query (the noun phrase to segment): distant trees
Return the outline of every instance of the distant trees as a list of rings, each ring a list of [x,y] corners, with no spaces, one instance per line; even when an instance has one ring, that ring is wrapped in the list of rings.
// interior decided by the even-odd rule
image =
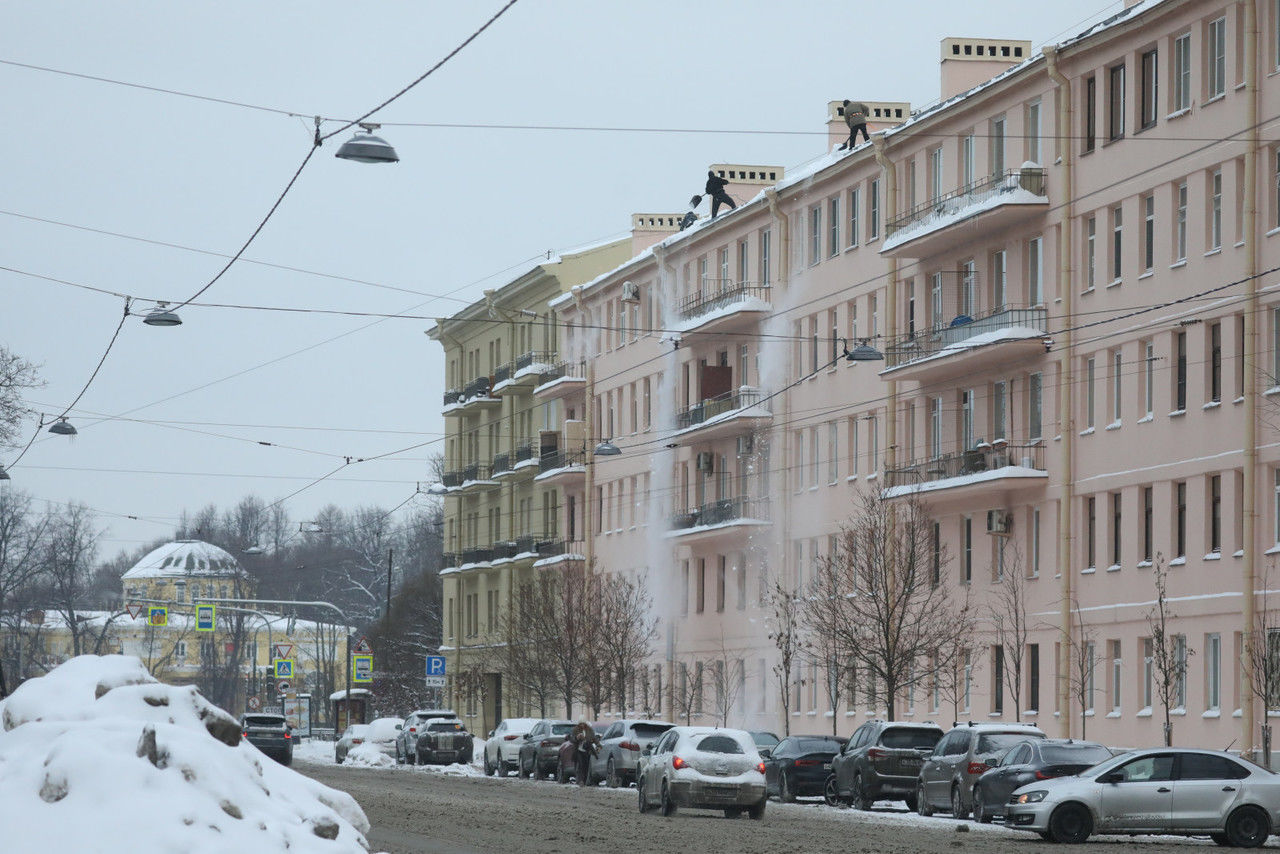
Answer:
[[[796,590],[775,581],[767,598],[770,610],[769,635],[778,653],[778,657],[772,668],[772,672],[777,682],[785,735],[790,735],[790,713],[792,706],[791,675],[796,664],[803,654],[802,631],[802,604]]]
[[[19,433],[24,417],[29,413],[23,402],[23,393],[43,386],[37,367],[0,343],[0,448],[15,447],[19,442]]]

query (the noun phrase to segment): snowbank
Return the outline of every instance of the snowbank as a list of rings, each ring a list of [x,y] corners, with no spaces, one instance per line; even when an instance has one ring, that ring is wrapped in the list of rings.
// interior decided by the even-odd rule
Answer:
[[[387,755],[376,743],[363,743],[352,748],[345,757],[346,764],[365,767],[386,767],[396,765],[393,757]]]
[[[75,657],[44,676],[25,683],[0,704],[0,813],[6,854],[132,849],[153,852],[365,852],[369,824],[359,805],[348,795],[315,782],[271,760],[242,738],[237,720],[199,695],[194,688],[160,684],[135,657],[115,655]]]

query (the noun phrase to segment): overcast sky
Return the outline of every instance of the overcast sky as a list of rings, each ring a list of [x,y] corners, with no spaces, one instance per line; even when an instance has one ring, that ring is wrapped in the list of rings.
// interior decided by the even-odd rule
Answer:
[[[939,41],[949,35],[1060,41],[1123,6],[990,0],[982,3],[719,0],[524,0],[431,77],[375,117],[386,122],[631,128],[666,132],[420,127],[384,127],[402,160],[396,165],[362,165],[334,159],[342,135],[321,148],[245,257],[202,297],[202,302],[445,317],[529,267],[537,256],[627,233],[631,212],[680,211],[713,161],[799,165],[824,151],[826,102],[844,97],[929,104],[939,95]],[[86,502],[108,529],[103,556],[168,533],[184,507],[228,506],[251,492],[270,502],[306,486],[345,462],[434,441],[441,435],[442,350],[423,334],[431,322],[190,306],[179,328],[152,328],[130,318],[88,393],[73,410],[74,440],[43,434],[11,473],[12,483],[42,500]],[[182,302],[211,278],[247,238],[308,153],[311,120],[2,64],[0,82],[8,125],[0,143],[0,267],[0,299],[0,341],[39,365],[47,386],[29,395],[32,409],[56,415],[83,387],[122,317],[123,299],[24,275],[33,274],[136,296]],[[0,15],[0,59],[298,113],[350,119],[377,105],[441,59],[496,11],[504,0],[309,3],[13,0]],[[396,506],[414,492],[437,441],[377,461],[350,465],[287,501],[294,520],[305,520],[324,504]]]

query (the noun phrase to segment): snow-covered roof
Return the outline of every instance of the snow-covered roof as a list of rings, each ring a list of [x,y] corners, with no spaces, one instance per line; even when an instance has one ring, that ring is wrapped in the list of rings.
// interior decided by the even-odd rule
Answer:
[[[370,689],[360,688],[354,688],[349,691],[353,699],[358,699],[371,694]],[[339,690],[332,693],[328,699],[331,701],[341,700],[346,698],[348,692],[345,690]]]
[[[169,578],[194,576],[231,578],[246,575],[237,560],[230,554],[217,546],[198,540],[180,540],[163,545],[147,554],[121,576],[123,580]]]

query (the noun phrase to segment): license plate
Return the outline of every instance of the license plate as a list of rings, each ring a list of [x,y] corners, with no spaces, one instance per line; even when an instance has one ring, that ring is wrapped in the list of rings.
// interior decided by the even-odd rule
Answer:
[[[823,766],[823,770],[830,771],[832,767],[832,763],[824,763]]]

